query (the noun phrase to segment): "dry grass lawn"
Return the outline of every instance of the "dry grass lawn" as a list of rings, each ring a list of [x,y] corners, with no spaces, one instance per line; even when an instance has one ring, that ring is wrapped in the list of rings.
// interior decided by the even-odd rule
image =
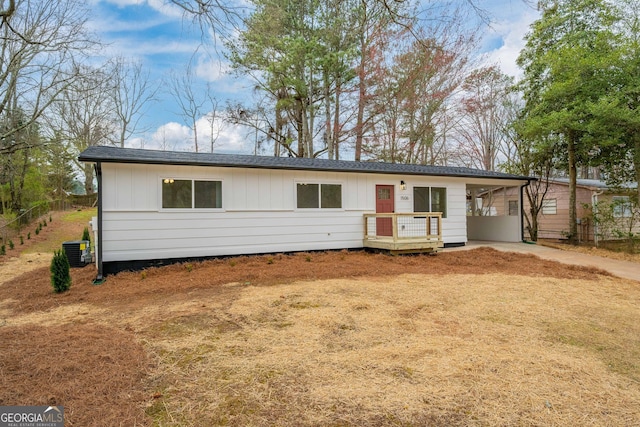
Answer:
[[[64,295],[52,295],[46,266],[9,274],[7,258],[0,267],[0,363],[0,405],[64,404],[69,425],[93,426],[136,425],[173,426],[359,426],[418,425],[441,426],[640,426],[640,283],[612,277],[594,269],[567,266],[526,255],[510,254],[483,248],[433,256],[393,257],[354,251],[236,258],[172,266],[109,277],[103,286],[90,285],[96,271],[91,266],[73,270],[73,288]]]

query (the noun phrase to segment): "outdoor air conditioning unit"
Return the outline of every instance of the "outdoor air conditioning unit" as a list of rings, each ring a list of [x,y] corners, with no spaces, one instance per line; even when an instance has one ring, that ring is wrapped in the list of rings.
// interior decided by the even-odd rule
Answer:
[[[63,248],[66,254],[69,261],[70,267],[83,267],[87,264],[92,263],[92,257],[90,249],[90,242],[86,240],[81,240],[77,241],[68,241],[63,243]]]

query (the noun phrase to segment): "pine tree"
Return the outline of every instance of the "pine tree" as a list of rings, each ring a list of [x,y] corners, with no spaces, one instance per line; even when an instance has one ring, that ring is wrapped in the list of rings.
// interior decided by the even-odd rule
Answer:
[[[88,227],[85,227],[83,231],[82,237],[81,240],[86,241],[91,241],[90,237],[90,233],[88,229]]]
[[[51,282],[55,293],[61,293],[67,291],[71,286],[70,265],[66,254],[62,249],[54,252],[54,256],[52,260],[50,268],[51,276]]]

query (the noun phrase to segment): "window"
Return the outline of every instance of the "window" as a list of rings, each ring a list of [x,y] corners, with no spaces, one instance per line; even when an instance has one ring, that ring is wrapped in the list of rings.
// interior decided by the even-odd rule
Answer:
[[[615,196],[612,198],[613,214],[614,218],[630,218],[632,215],[632,205],[630,200],[628,196]]]
[[[508,203],[508,215],[511,216],[517,216],[518,214],[518,201],[516,200],[509,200]]]
[[[162,181],[162,208],[169,209],[192,209],[190,208],[205,209],[222,208],[222,200],[221,181],[179,180],[181,179],[164,178]]]
[[[296,191],[297,197],[297,208],[304,209],[315,209],[319,208],[324,209],[338,209],[342,208],[342,189],[340,184],[320,184],[298,183]]]
[[[446,219],[447,213],[446,192],[446,188],[436,187],[414,187],[413,191],[414,199],[414,212],[442,212],[442,217]]]
[[[543,201],[542,206],[542,214],[545,215],[553,215],[557,214],[557,199],[548,199]]]

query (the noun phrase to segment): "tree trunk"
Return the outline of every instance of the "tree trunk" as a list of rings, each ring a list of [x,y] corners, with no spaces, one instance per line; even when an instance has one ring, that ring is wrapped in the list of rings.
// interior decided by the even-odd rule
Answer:
[[[529,232],[529,236],[532,241],[538,241],[538,221],[539,207],[540,205],[537,201],[539,194],[537,191],[538,187],[533,190],[530,186],[526,186],[525,191],[526,195],[529,202],[529,215],[525,215],[525,219],[527,223],[527,229]]]
[[[365,74],[366,54],[366,36],[361,33],[360,44],[360,62],[358,70],[358,100],[357,119],[355,129],[356,134],[355,147],[355,161],[361,161],[364,127],[364,116],[366,92]]]
[[[305,157],[305,143],[304,139],[305,133],[303,127],[303,122],[302,101],[297,99],[296,104],[296,121],[298,137],[298,157]]]
[[[575,244],[577,243],[577,220],[576,197],[577,165],[576,167],[576,142],[574,136],[568,136],[568,161],[569,183],[569,234],[568,238],[570,243]]]
[[[93,165],[88,163],[84,165],[85,185],[85,190],[86,194],[93,194],[94,192],[93,179],[94,176],[93,171]]]
[[[340,106],[341,84],[341,80],[338,75],[336,82],[334,115],[333,134],[332,140],[334,147],[334,159],[339,161],[340,157],[339,149],[340,135],[340,124],[339,120],[340,116]]]
[[[636,135],[635,140],[634,162],[635,176],[636,183],[637,187],[638,204],[640,204],[640,135]]]
[[[334,159],[334,148],[335,150],[331,121],[331,108],[329,80],[328,70],[324,70],[324,88],[325,110],[325,131],[324,135],[328,153],[328,159]]]

